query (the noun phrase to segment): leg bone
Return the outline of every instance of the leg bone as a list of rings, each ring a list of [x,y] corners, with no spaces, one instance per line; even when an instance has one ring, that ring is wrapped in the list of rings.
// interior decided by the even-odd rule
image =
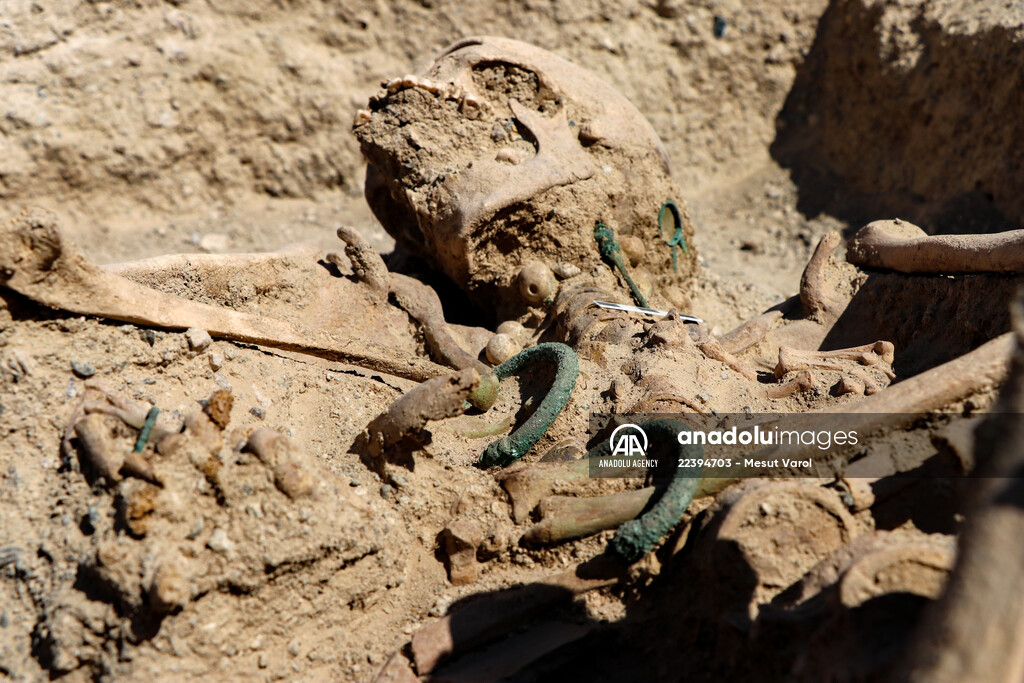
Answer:
[[[37,303],[72,312],[167,329],[203,328],[216,337],[306,353],[420,381],[444,374],[445,369],[430,362],[415,358],[401,358],[385,347],[374,343],[339,337],[324,331],[184,299],[145,287],[103,270],[90,262],[62,237],[55,214],[39,209],[30,209],[23,212],[0,230],[0,283]]]
[[[908,273],[1024,272],[1024,230],[1013,230],[991,234],[930,236],[918,227],[910,223],[897,219],[872,222],[860,230],[850,242],[847,257],[848,261],[861,267],[885,269]]]

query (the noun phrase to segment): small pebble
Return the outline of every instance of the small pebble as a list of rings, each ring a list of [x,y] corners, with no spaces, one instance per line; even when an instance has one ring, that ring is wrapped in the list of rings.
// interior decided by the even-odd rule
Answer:
[[[140,335],[144,341],[146,341],[151,347],[154,346],[157,339],[156,332],[151,329],[140,329]]]
[[[199,536],[202,532],[203,528],[203,524],[202,520],[196,520],[193,525],[191,531],[187,534],[186,538],[189,540],[193,540]]]
[[[83,533],[90,534],[95,532],[101,519],[101,516],[98,509],[94,505],[90,505],[87,510],[87,513],[83,519],[82,526]]]
[[[380,487],[380,495],[386,499],[390,499],[394,493],[395,489],[389,485],[385,484]]]
[[[209,347],[212,342],[212,338],[207,331],[200,328],[193,327],[188,329],[185,333],[189,346],[194,351],[202,351]]]
[[[729,376],[728,372],[724,371],[721,374],[721,379],[726,380],[730,379],[729,378]]]
[[[451,599],[443,596],[441,596],[429,610],[428,615],[434,617],[440,617],[446,614],[451,603]]]
[[[96,372],[95,368],[88,362],[81,362],[72,360],[71,365],[73,372],[80,378],[85,379],[93,376]]]
[[[223,366],[225,362],[225,357],[223,354],[215,352],[209,356],[209,362],[212,370],[216,371],[220,370]]]
[[[400,474],[391,475],[391,479],[394,484],[399,487],[404,487],[408,486],[409,482],[407,478]]]
[[[573,264],[562,262],[564,263],[558,263],[553,270],[554,274],[560,279],[566,279],[580,274],[581,270],[579,267]]]
[[[198,245],[201,250],[212,253],[223,252],[229,249],[231,245],[231,240],[228,235],[216,233],[211,233],[201,237],[198,242]]]
[[[263,420],[266,416],[266,411],[263,407],[255,406],[250,409],[250,413],[258,419]]]
[[[223,554],[229,553],[233,549],[234,543],[228,537],[226,532],[221,527],[214,530],[207,542],[207,546],[214,551]]]

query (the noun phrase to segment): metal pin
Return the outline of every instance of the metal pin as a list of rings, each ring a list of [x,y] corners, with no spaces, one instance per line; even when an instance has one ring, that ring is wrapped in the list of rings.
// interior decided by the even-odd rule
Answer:
[[[594,300],[593,304],[601,308],[636,313],[658,317],[664,317],[668,315],[668,311],[654,309],[603,301]],[[688,323],[700,324],[704,321],[700,318],[695,316],[683,314],[679,314],[680,319]]]

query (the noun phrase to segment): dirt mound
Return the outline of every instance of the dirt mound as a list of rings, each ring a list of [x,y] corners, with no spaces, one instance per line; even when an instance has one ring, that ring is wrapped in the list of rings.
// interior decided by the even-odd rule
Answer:
[[[824,210],[858,221],[899,214],[931,232],[987,232],[1024,226],[1024,151],[1018,141],[1024,136],[1024,121],[1010,113],[1024,110],[1024,55],[1019,48],[1024,37],[1024,10],[1015,3],[984,3],[838,0],[822,16],[815,41],[779,117],[780,135],[772,149],[776,157],[795,171],[801,188],[801,209],[811,213]]]

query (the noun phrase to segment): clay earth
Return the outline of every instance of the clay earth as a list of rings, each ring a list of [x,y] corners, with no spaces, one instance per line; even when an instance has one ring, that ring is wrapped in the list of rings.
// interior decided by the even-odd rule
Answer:
[[[1023,490],[1024,315],[1016,301],[1023,265],[1021,136],[1024,12],[1014,3],[851,0],[452,3],[446,0],[311,3],[150,1],[131,3],[6,2],[0,21],[0,221],[0,675],[13,680],[754,680],[1020,680],[1024,667]],[[757,419],[814,430],[857,427],[865,436],[812,478],[776,467],[735,477],[658,480],[591,477],[584,455],[608,436],[591,426],[592,415],[641,415],[719,429]],[[622,534],[673,499],[682,506],[635,558],[620,553]],[[495,447],[544,411],[551,383],[565,404],[535,444]],[[545,359],[526,371],[493,370],[524,350]],[[595,299],[664,310],[651,316],[595,307]],[[764,457],[816,458],[813,448],[792,447]]]

